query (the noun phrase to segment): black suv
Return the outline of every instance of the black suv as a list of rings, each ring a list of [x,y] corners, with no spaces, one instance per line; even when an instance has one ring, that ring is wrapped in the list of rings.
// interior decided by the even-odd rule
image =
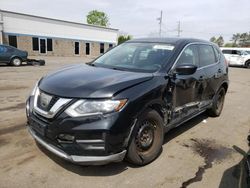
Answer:
[[[14,47],[6,45],[0,45],[0,63],[9,64],[15,66],[20,66],[22,63],[23,62],[27,60],[28,52],[20,50]]]
[[[212,43],[206,41],[195,39],[165,38],[153,39],[137,39],[126,42],[110,50],[100,57],[90,63],[68,67],[45,76],[38,82],[27,101],[28,130],[35,140],[53,153],[72,162],[82,164],[102,164],[121,161],[125,158],[136,165],[144,165],[151,162],[159,155],[163,143],[164,133],[173,128],[206,111],[212,116],[219,116],[222,110],[225,96],[228,88],[228,67],[224,57],[219,48]]]

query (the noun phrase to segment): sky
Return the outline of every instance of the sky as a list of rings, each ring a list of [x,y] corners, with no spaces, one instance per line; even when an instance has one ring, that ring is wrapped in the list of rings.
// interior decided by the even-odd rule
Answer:
[[[159,21],[156,19],[160,17],[160,11],[163,10],[162,29],[162,37],[177,37],[177,31],[178,23],[180,20],[180,27],[182,31],[180,35],[182,37],[186,37],[199,38],[208,40],[213,36],[217,36],[222,35],[227,43],[234,33],[250,32],[250,0],[145,0],[141,1],[137,0],[55,0],[0,0],[0,9],[35,15],[71,21],[86,23],[86,16],[88,12],[95,9],[104,12],[108,15],[110,22],[110,27],[119,29],[120,33],[132,35],[133,38],[150,37],[159,37]]]

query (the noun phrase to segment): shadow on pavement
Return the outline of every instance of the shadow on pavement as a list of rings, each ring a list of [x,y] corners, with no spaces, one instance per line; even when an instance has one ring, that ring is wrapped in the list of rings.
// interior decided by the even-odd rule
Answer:
[[[164,143],[165,144],[167,143],[176,137],[180,135],[188,130],[192,128],[203,121],[203,120],[208,118],[209,116],[205,113],[203,113],[199,115],[190,120],[183,124],[171,130],[165,134]]]
[[[44,153],[51,159],[59,165],[67,170],[82,176],[111,176],[122,173],[122,172],[126,171],[129,167],[132,168],[139,168],[139,166],[136,166],[132,165],[125,161],[118,163],[111,163],[106,165],[98,166],[84,166],[71,163],[60,158],[47,150],[38,144],[37,144],[41,151]],[[164,141],[164,145],[165,144],[176,137],[195,126],[208,117],[206,114],[202,114],[198,116],[178,127],[173,129],[167,133],[166,133]]]
[[[247,152],[245,152],[240,148],[236,146],[233,146],[234,149],[243,156],[243,158],[239,163],[232,167],[228,169],[224,172],[220,183],[219,188],[249,188],[250,186],[250,165],[249,167],[250,161],[250,150]],[[249,141],[249,147],[250,145],[250,140]],[[249,137],[248,139],[250,139],[250,136]]]

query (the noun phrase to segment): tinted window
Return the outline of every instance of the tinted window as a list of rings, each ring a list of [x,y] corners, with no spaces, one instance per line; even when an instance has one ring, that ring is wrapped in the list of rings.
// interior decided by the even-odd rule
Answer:
[[[232,50],[232,54],[235,55],[240,55],[242,53],[240,51],[236,50]]]
[[[0,53],[5,53],[7,50],[7,48],[3,46],[0,46]]]
[[[214,48],[213,46],[216,60],[217,63],[220,58],[221,52],[219,51],[220,50],[215,47]]]
[[[48,37],[47,42],[47,51],[53,51],[53,44],[52,39],[49,39]]]
[[[12,35],[9,35],[8,37],[9,41],[9,45],[17,48],[17,37]]]
[[[191,45],[187,47],[186,47],[184,51],[182,53],[180,57],[177,62],[177,65],[187,64],[191,64],[194,65],[199,66],[198,52],[197,45]]]
[[[33,51],[38,51],[39,49],[39,45],[38,38],[36,37],[32,37],[32,45]]]
[[[100,43],[100,53],[104,53],[104,43]]]
[[[223,54],[232,54],[232,50],[222,50]]]
[[[205,66],[210,65],[216,62],[215,54],[212,46],[208,45],[199,45],[199,51],[200,61],[200,65],[201,67]]]
[[[154,72],[162,67],[168,60],[171,56],[173,52],[174,46],[171,44],[146,43],[145,43],[124,43],[112,49],[97,59],[94,63],[97,66],[102,66],[102,67],[122,69],[134,71],[149,72]]]
[[[89,55],[90,53],[90,43],[86,43],[86,47],[85,51],[86,55]]]

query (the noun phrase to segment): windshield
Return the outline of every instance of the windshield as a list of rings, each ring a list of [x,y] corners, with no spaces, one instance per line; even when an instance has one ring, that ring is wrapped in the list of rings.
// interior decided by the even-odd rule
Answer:
[[[172,44],[152,43],[124,43],[109,51],[102,56],[97,59],[93,62],[94,65],[99,66],[123,70],[137,71],[146,72],[154,72],[160,69],[168,60],[172,54],[174,47]]]

